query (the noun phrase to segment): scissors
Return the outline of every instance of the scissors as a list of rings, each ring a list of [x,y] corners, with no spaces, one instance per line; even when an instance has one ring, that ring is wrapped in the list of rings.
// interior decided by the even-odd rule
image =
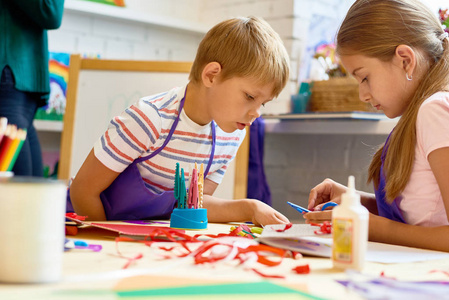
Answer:
[[[301,213],[307,213],[311,211],[307,209],[296,204],[292,203],[288,201],[287,202],[288,204]],[[322,211],[326,209],[328,207],[333,207],[338,205],[337,203],[330,201],[331,202],[326,202],[323,206],[321,210]]]

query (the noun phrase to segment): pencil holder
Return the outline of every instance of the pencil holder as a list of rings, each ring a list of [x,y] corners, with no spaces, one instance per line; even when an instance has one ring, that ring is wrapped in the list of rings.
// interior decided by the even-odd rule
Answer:
[[[207,209],[203,208],[193,209],[183,209],[175,208],[171,214],[170,225],[171,228],[187,229],[198,230],[207,229],[208,220],[207,219]]]

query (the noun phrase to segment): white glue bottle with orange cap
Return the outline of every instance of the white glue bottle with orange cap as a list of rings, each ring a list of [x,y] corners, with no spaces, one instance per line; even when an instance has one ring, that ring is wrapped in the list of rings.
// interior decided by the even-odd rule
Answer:
[[[335,207],[332,212],[332,236],[333,240],[332,249],[332,255],[333,267],[341,269],[350,269],[361,270],[364,265],[368,239],[368,231],[369,211],[360,203],[360,195],[356,193],[354,176],[349,176],[348,183],[348,189],[341,197],[341,204]]]

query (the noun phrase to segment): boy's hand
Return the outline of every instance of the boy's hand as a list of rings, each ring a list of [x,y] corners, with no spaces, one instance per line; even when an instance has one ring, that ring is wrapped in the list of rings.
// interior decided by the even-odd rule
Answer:
[[[291,222],[283,215],[268,205],[258,200],[251,200],[253,205],[252,214],[251,220],[253,224],[258,225],[281,224],[287,224]]]

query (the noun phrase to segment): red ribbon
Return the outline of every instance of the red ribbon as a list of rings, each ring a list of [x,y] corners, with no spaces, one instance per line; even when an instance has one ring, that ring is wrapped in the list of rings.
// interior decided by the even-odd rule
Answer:
[[[283,232],[287,230],[293,226],[293,225],[292,223],[288,223],[288,225],[287,223],[283,229],[277,229],[276,232]]]
[[[318,235],[331,234],[332,232],[332,224],[328,221],[324,221],[322,224],[312,223],[309,224],[313,226],[318,226],[320,229],[313,232]]]
[[[310,272],[310,268],[308,264],[304,265],[301,265],[294,268],[292,270],[298,274],[309,274]]]
[[[78,220],[83,221],[88,217],[86,216],[80,216],[75,213],[66,213],[65,216],[70,218]]]

